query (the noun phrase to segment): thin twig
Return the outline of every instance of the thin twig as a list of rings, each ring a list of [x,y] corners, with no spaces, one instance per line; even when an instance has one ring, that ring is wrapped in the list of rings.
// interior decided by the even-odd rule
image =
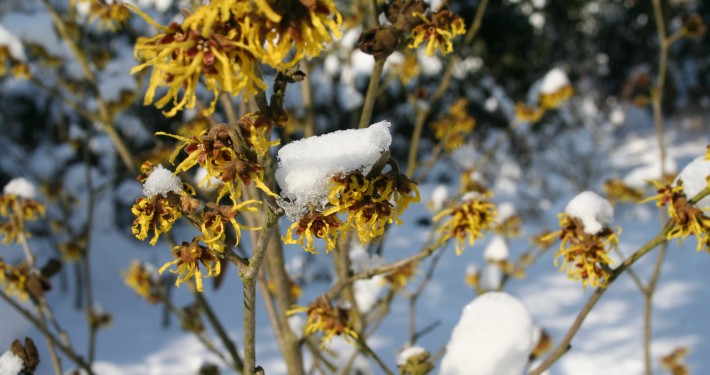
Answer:
[[[231,339],[224,328],[208,302],[200,292],[194,291],[195,297],[199,305],[205,313],[210,323],[230,355],[232,360],[232,364],[237,371],[242,372],[244,366],[241,358],[238,353],[236,345]]]

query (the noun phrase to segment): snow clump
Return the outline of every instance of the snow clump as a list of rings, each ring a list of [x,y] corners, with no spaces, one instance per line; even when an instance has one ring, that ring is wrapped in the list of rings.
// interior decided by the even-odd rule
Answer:
[[[554,68],[547,73],[542,80],[542,82],[539,91],[542,94],[552,94],[557,92],[567,86],[571,84],[567,76],[563,70],[559,68]]]
[[[36,190],[33,184],[26,179],[22,177],[18,177],[11,180],[5,185],[3,190],[4,194],[8,194],[15,195],[25,198],[30,199],[34,199],[36,195]]]
[[[23,45],[19,38],[10,32],[4,27],[0,24],[0,46],[6,46],[9,53],[14,59],[21,61],[26,61],[26,56],[24,52]]]
[[[443,209],[446,202],[449,198],[449,194],[448,189],[446,185],[440,184],[434,188],[431,195],[430,206],[433,211],[437,212]]]
[[[419,355],[426,352],[426,349],[418,346],[412,346],[405,349],[400,352],[397,357],[397,366],[404,366],[409,358],[415,356]]]
[[[326,204],[329,190],[328,182],[332,177],[358,171],[366,175],[389,148],[392,140],[389,129],[390,125],[389,121],[382,121],[364,129],[353,129],[337,131],[320,136],[311,137],[289,143],[278,152],[278,166],[274,176],[282,190],[282,198],[278,201],[290,217],[298,217],[310,204],[320,208]]]
[[[489,262],[498,262],[507,260],[509,256],[509,249],[504,238],[500,236],[494,236],[487,246],[484,251],[484,259]]]
[[[603,198],[594,192],[590,191],[585,191],[573,198],[568,204],[565,209],[565,213],[582,221],[585,233],[593,235],[598,233],[613,220],[614,211],[612,206],[609,201]]]
[[[24,363],[21,358],[16,355],[11,351],[9,350],[0,356],[0,375],[16,375],[20,374],[24,366]]]
[[[465,374],[488,375],[519,375],[523,373],[534,345],[532,338],[533,325],[531,316],[521,302],[513,296],[503,292],[488,292],[476,298],[463,309],[462,317],[454,329],[451,338],[446,347],[446,352],[441,364],[441,375],[461,375]]]
[[[143,193],[145,197],[150,198],[156,195],[160,194],[166,198],[168,192],[180,193],[183,189],[182,182],[180,178],[174,175],[171,171],[164,168],[159,163],[153,170],[144,183],[143,188]]]
[[[381,290],[384,289],[385,279],[384,275],[377,275],[369,279],[358,280],[353,283],[355,301],[358,308],[361,312],[368,312],[374,307],[378,300]],[[351,249],[349,255],[351,262],[351,270],[356,274],[364,272],[384,265],[385,261],[380,257],[376,255],[370,256],[362,245],[354,245]]]
[[[683,189],[688,199],[692,198],[699,193],[706,187],[708,183],[706,179],[710,174],[710,161],[706,160],[702,156],[695,159],[686,166],[679,174],[674,184],[678,185],[681,181]],[[710,209],[710,196],[707,196],[694,205],[701,210],[706,209]]]

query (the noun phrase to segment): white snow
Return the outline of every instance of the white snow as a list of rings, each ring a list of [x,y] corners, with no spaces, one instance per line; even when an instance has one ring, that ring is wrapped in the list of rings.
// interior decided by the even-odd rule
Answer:
[[[706,179],[710,174],[710,161],[705,161],[703,156],[696,158],[685,167],[678,176],[675,182],[676,186],[680,180],[681,182],[685,193],[688,198],[689,199],[701,192],[708,184]],[[695,206],[701,209],[710,209],[710,196],[707,196],[698,202],[697,202]]]
[[[213,190],[223,184],[222,180],[218,178],[214,177],[208,177],[208,170],[202,167],[198,167],[195,173],[194,179],[198,182],[198,187],[199,187],[207,191]]]
[[[448,189],[446,185],[441,184],[441,185],[436,186],[432,192],[430,201],[431,209],[435,212],[439,211],[443,208],[446,201],[449,197]]]
[[[426,349],[418,346],[412,346],[403,350],[398,354],[397,359],[397,366],[401,366],[405,365],[407,361],[410,357],[419,355],[426,352]]]
[[[500,224],[504,222],[508,219],[516,215],[516,211],[514,205],[510,202],[504,202],[496,206],[498,214],[496,219],[496,223]]]
[[[36,195],[36,190],[33,184],[26,179],[22,177],[18,177],[11,180],[5,185],[3,190],[4,194],[9,194],[16,195],[21,197],[30,199],[34,199]]]
[[[24,366],[23,360],[11,351],[7,350],[0,358],[0,375],[18,375]]]
[[[459,322],[454,329],[441,364],[441,375],[475,374],[480,375],[520,375],[527,364],[529,355],[533,347],[532,336],[533,325],[531,317],[523,304],[516,298],[506,293],[500,292],[489,292],[476,298],[463,309],[463,313]]]
[[[507,260],[509,256],[509,251],[508,246],[504,238],[500,236],[494,236],[488,244],[484,251],[484,259],[490,262],[495,262]]]
[[[320,136],[311,137],[290,143],[283,147],[278,153],[278,166],[275,174],[277,182],[282,189],[282,197],[291,202],[294,206],[287,209],[303,210],[310,204],[321,205],[326,203],[329,189],[328,182],[333,176],[345,174],[359,170],[364,174],[368,173],[384,152],[388,150],[392,139],[389,131],[390,123],[386,121],[382,121],[363,129],[337,131]]]
[[[370,279],[358,280],[353,283],[355,300],[359,310],[365,313],[371,310],[375,305],[378,300],[380,292],[384,289],[384,275],[376,275]],[[350,251],[351,268],[354,273],[361,273],[373,268],[383,265],[385,262],[382,258],[376,255],[370,256],[362,245],[353,245]]]
[[[550,94],[554,93],[558,91],[564,87],[570,84],[570,82],[566,74],[562,69],[558,68],[554,68],[547,73],[544,77],[541,85],[539,91],[542,94]]]
[[[503,274],[501,267],[497,264],[493,263],[487,263],[481,278],[480,283],[483,289],[491,291],[496,291],[501,289]]]
[[[15,59],[21,61],[26,61],[26,55],[25,55],[22,42],[13,34],[8,31],[1,23],[0,26],[0,46],[7,46],[10,55]]]
[[[181,179],[173,174],[170,170],[164,168],[159,163],[153,170],[144,183],[143,188],[143,195],[149,198],[159,194],[166,196],[168,192],[180,193],[183,189]]]
[[[612,205],[606,199],[591,191],[586,191],[579,194],[569,202],[565,209],[565,213],[581,220],[584,226],[584,231],[589,234],[596,234],[601,231],[604,226],[609,224],[613,219],[614,211]]]

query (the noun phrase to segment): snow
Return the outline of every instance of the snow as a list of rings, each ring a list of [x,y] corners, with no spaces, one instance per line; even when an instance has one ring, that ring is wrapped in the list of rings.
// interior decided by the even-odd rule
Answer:
[[[441,375],[475,374],[480,375],[520,375],[527,364],[529,355],[533,347],[532,334],[533,328],[532,319],[525,307],[518,299],[504,292],[488,292],[476,298],[464,308],[461,318],[452,333],[451,339],[446,346],[446,351],[441,364]]]
[[[566,74],[562,69],[558,68],[554,68],[547,73],[542,80],[541,87],[540,85],[539,92],[542,94],[550,94],[558,92],[561,89],[570,84],[570,82]]]
[[[497,262],[507,260],[509,256],[509,251],[508,246],[504,238],[500,236],[494,236],[488,244],[484,251],[484,257],[487,261],[492,262]]]
[[[362,312],[369,312],[375,305],[378,300],[380,292],[384,289],[385,280],[384,275],[377,275],[369,279],[356,281],[353,283],[355,299],[358,309]],[[361,273],[373,268],[381,266],[386,262],[382,258],[376,255],[370,256],[362,245],[357,244],[351,248],[350,252],[351,268],[354,273]]]
[[[181,179],[173,174],[171,171],[164,168],[159,163],[153,170],[144,183],[143,188],[143,193],[148,199],[159,194],[163,195],[165,197],[169,192],[180,193],[183,189]]]
[[[708,185],[707,178],[710,174],[710,161],[704,160],[704,155],[696,158],[691,162],[681,171],[675,182],[676,185],[680,180],[682,183],[683,189],[688,199],[692,198],[703,190]],[[697,208],[704,209],[710,209],[710,196],[707,196],[695,204]]]
[[[282,190],[282,197],[288,202],[284,208],[296,211],[304,210],[310,203],[319,206],[326,203],[329,189],[328,182],[332,177],[360,170],[364,174],[368,173],[384,152],[388,151],[392,139],[389,131],[390,123],[386,121],[381,121],[364,129],[335,131],[324,135],[311,137],[289,143],[278,152],[278,165],[275,175],[278,183]]]
[[[516,215],[517,214],[514,205],[510,202],[504,202],[496,206],[498,214],[496,219],[496,223],[500,224],[504,222],[508,219]]]
[[[437,185],[432,192],[430,202],[432,211],[437,212],[443,209],[446,202],[449,197],[448,187],[444,185]]]
[[[503,273],[501,267],[497,264],[491,263],[487,263],[482,276],[480,283],[483,289],[488,290],[495,291],[500,289],[503,277]]]
[[[11,351],[7,350],[0,358],[0,375],[18,375],[24,366],[23,360]]]
[[[582,221],[585,233],[593,235],[598,233],[613,220],[614,210],[609,201],[603,198],[594,192],[590,191],[586,191],[579,194],[569,202],[565,209],[565,213]]]
[[[4,194],[8,194],[15,195],[25,198],[30,199],[34,199],[36,195],[36,190],[33,184],[23,177],[18,177],[11,180],[5,185],[3,190]]]
[[[21,61],[26,61],[26,55],[25,55],[22,43],[16,36],[11,33],[0,23],[0,46],[7,46],[10,55],[15,59]]]
[[[417,346],[412,346],[403,350],[398,354],[397,359],[397,365],[401,366],[405,365],[407,361],[410,357],[419,355],[423,353],[428,352],[424,348]]]

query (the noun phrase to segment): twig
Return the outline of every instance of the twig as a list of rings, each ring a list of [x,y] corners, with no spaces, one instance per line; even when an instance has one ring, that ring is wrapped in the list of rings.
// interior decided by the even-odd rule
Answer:
[[[389,375],[393,375],[393,373],[386,365],[382,360],[369,346],[361,337],[358,337],[357,341],[363,351],[376,361],[375,362],[381,367],[385,374]]]
[[[242,372],[244,366],[242,360],[239,355],[234,341],[230,339],[227,333],[208,302],[200,292],[192,291],[199,305],[205,313],[210,323],[230,355],[232,359],[234,367],[237,371]]]

